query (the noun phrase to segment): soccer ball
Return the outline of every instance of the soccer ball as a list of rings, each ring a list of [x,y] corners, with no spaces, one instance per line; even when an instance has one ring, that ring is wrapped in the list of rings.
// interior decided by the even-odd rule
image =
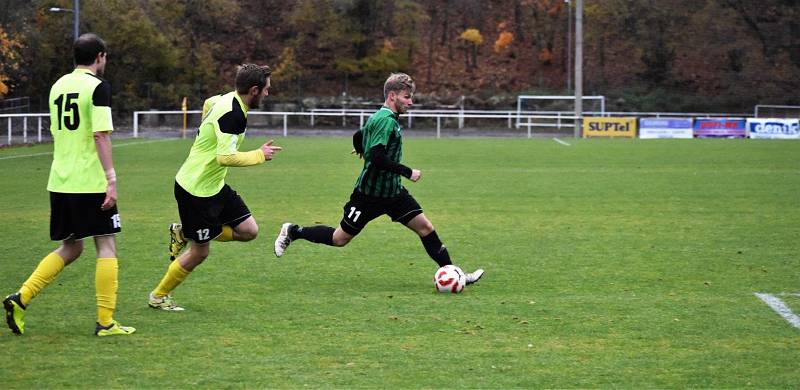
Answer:
[[[460,293],[464,288],[466,284],[466,276],[460,268],[454,265],[447,265],[438,269],[435,274],[433,280],[436,289],[440,292]]]

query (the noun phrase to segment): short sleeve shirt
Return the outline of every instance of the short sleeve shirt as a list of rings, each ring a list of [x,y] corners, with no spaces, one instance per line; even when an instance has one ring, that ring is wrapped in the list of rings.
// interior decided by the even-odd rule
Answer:
[[[222,166],[217,162],[216,155],[231,155],[237,153],[245,135],[248,108],[235,91],[214,98],[210,103],[210,109],[204,117],[192,147],[187,158],[176,175],[176,180],[179,185],[192,195],[199,197],[209,197],[215,195],[222,189],[227,172],[227,167]]]
[[[58,79],[51,88],[48,100],[50,115],[50,129],[54,143],[53,160],[48,181],[47,189],[52,192],[71,193],[105,193],[107,188],[107,180],[98,156],[93,136],[93,132],[113,131],[111,107],[111,87],[109,83],[86,69],[76,69],[71,73],[67,74]]]

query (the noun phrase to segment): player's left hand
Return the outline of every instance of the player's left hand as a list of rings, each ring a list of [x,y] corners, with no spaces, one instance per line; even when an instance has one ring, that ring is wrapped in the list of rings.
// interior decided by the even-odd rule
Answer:
[[[410,179],[412,182],[416,182],[421,179],[422,175],[422,174],[421,170],[416,169],[412,169],[412,173]]]
[[[359,153],[356,149],[352,149],[350,153],[351,154],[355,154],[357,155],[359,159],[363,159],[363,154]]]
[[[116,185],[109,183],[106,193],[106,197],[101,205],[101,210],[105,211],[111,209],[116,204],[117,198],[117,194]]]

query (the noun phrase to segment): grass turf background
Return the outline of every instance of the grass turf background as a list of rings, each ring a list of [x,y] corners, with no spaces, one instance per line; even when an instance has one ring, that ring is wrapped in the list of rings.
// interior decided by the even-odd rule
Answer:
[[[455,387],[721,387],[788,388],[799,382],[800,330],[792,327],[752,294],[800,292],[800,143],[791,141],[722,140],[569,140],[571,147],[543,139],[406,139],[404,163],[424,171],[420,183],[404,182],[423,207],[456,262],[468,271],[480,266],[488,270],[484,280],[457,296],[434,293],[431,280],[435,267],[414,233],[382,216],[345,248],[331,248],[297,241],[280,260],[272,255],[272,244],[281,222],[337,224],[360,167],[346,138],[278,138],[285,150],[264,166],[230,169],[228,183],[242,195],[262,228],[253,243],[212,243],[211,255],[174,293],[184,313],[158,312],[147,307],[146,298],[167,269],[167,225],[178,218],[172,191],[173,176],[188,152],[191,140],[119,141],[113,151],[118,175],[123,232],[118,238],[121,277],[116,319],[139,330],[132,337],[94,338],[94,247],[88,240],[82,258],[70,266],[28,306],[26,334],[18,338],[5,329],[0,334],[4,388],[59,387]],[[48,197],[45,189],[52,145],[0,150],[0,232],[5,242],[0,261],[0,290],[13,293],[55,243],[48,241]],[[250,150],[266,140],[251,138],[241,149]],[[783,297],[798,314],[800,306],[795,296]]]

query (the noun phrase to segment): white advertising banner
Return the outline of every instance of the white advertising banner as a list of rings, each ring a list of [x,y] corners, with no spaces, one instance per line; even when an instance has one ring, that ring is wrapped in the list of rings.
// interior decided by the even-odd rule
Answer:
[[[668,138],[684,138],[689,139],[693,138],[693,118],[641,118],[639,124],[639,138],[647,139]]]
[[[768,118],[748,118],[746,124],[747,131],[750,138],[769,139],[800,139],[800,120],[796,119]]]

